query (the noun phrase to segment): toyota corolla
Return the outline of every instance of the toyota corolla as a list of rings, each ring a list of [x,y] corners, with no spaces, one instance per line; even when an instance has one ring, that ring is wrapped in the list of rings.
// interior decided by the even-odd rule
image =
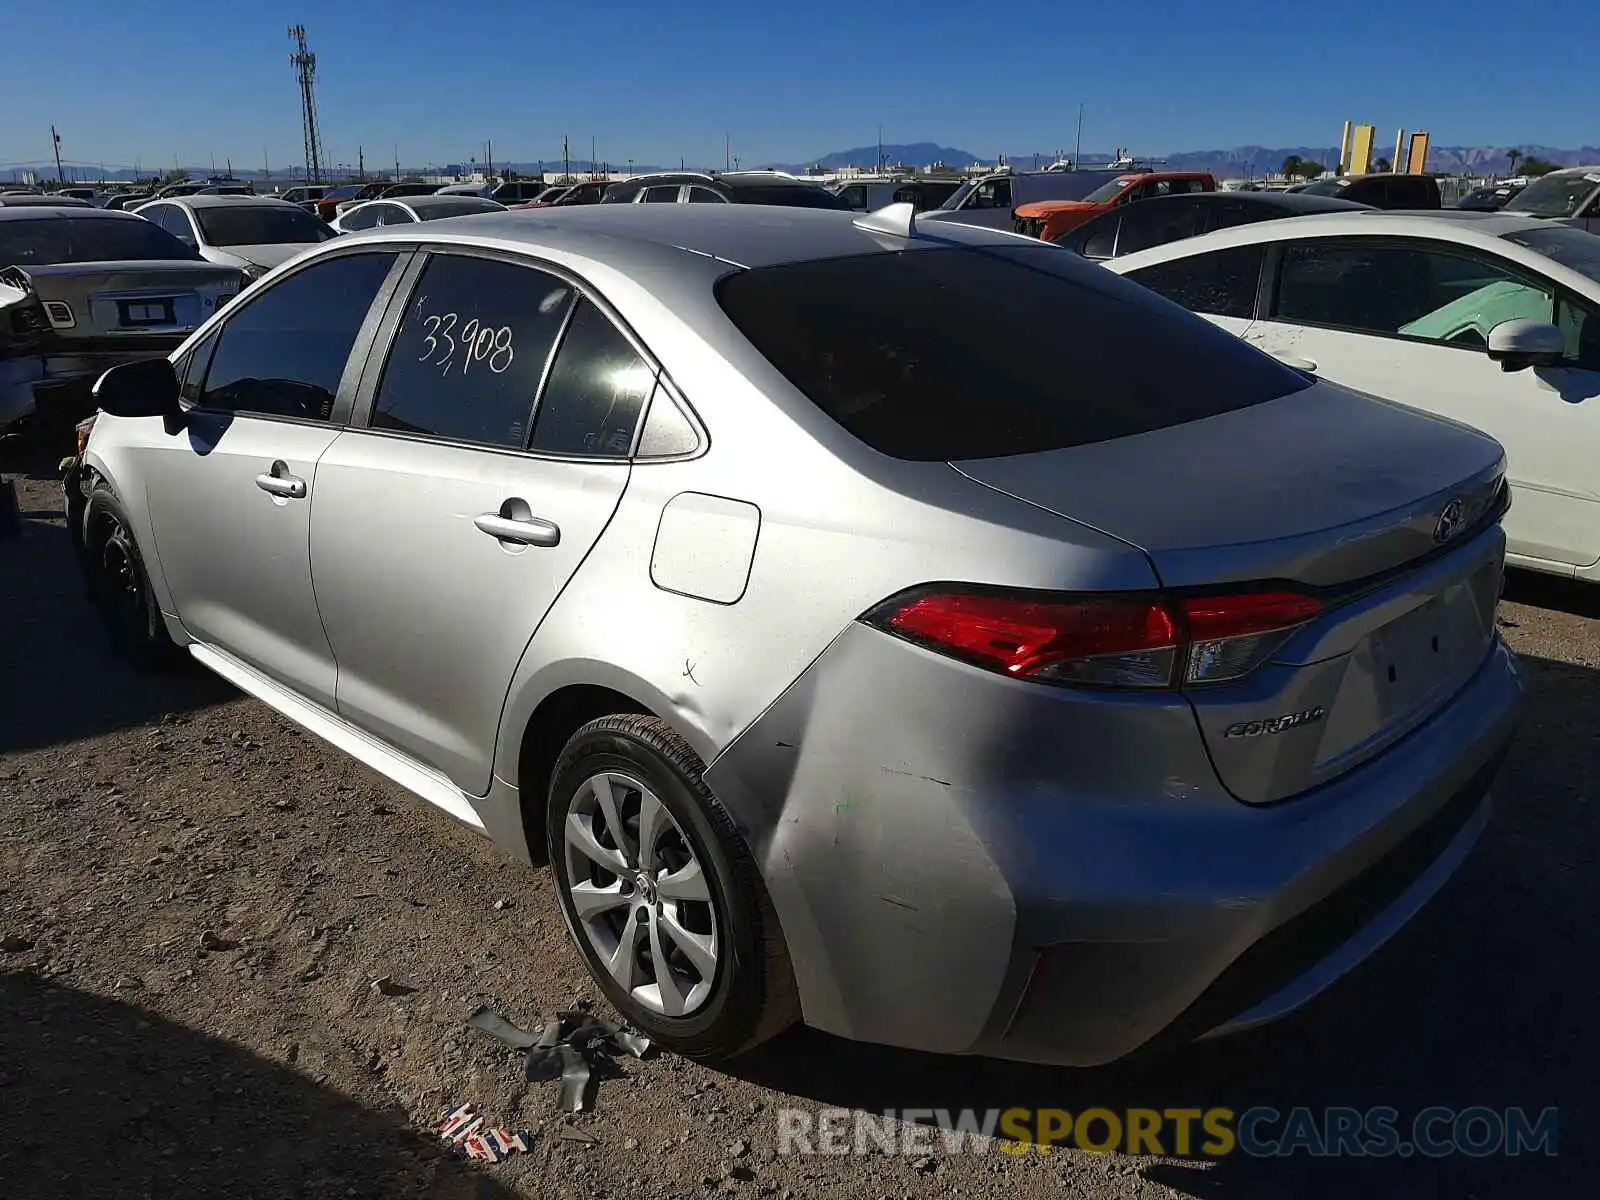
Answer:
[[[1294,371],[1151,292],[1051,246],[960,224],[925,233],[907,204],[871,214],[742,206],[603,205],[438,221],[331,240],[262,279],[166,359],[120,367],[99,381],[100,415],[67,488],[90,595],[119,646],[142,661],[183,653],[527,861],[548,861],[572,941],[612,1004],[666,1047],[709,1059],[734,1054],[798,1020],[848,1037],[930,1050],[1073,1064],[1105,1063],[1154,1042],[1239,1029],[1296,1009],[1398,929],[1449,877],[1488,820],[1488,785],[1510,734],[1522,686],[1493,622],[1503,567],[1504,454],[1491,437]]]

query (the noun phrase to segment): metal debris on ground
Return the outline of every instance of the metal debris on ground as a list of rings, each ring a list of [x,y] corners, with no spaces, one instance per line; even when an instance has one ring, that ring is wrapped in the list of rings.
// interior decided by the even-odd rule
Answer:
[[[451,1144],[457,1155],[492,1162],[502,1161],[513,1153],[528,1152],[533,1145],[535,1133],[527,1130],[513,1131],[502,1128],[484,1126],[484,1119],[470,1102],[445,1111],[439,1130],[441,1140]]]
[[[649,1039],[627,1032],[615,1022],[588,1012],[565,1011],[550,1020],[539,1035],[522,1029],[488,1007],[480,1007],[469,1016],[469,1025],[526,1054],[526,1079],[535,1082],[561,1080],[559,1107],[566,1112],[581,1112],[591,1107],[595,1073],[602,1053],[623,1054],[642,1059],[650,1046]]]

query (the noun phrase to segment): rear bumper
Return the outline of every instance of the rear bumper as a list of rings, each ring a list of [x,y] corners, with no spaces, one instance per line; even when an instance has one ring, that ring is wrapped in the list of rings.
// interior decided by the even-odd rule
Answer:
[[[1225,794],[1203,753],[1191,714],[1150,698],[1094,697],[1019,684],[941,659],[864,628],[852,627],[773,708],[711,765],[706,779],[746,828],[786,933],[807,1022],[845,1036],[927,1050],[1079,1066],[1109,1063],[1157,1040],[1196,1038],[1277,1018],[1315,996],[1399,928],[1439,888],[1470,848],[1487,818],[1487,788],[1513,729],[1522,687],[1513,656],[1500,642],[1454,699],[1385,753],[1314,791],[1277,805],[1245,806]]]

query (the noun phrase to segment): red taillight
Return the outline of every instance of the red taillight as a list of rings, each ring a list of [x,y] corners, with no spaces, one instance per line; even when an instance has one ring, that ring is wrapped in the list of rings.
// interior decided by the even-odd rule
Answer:
[[[986,668],[1020,678],[1113,687],[1166,687],[1219,682],[1239,678],[1259,667],[1294,629],[1319,615],[1322,607],[1314,598],[1296,593],[1276,592],[1193,597],[1128,594],[1043,599],[987,591],[929,588],[895,598],[867,615],[868,624]]]

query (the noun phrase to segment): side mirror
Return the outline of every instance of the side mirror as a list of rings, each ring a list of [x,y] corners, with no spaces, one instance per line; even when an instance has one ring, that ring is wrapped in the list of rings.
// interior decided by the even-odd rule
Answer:
[[[112,416],[176,418],[180,414],[179,385],[171,362],[163,357],[120,364],[109,369],[100,376],[93,389],[93,395],[97,408]]]
[[[1548,322],[1525,318],[1506,321],[1495,326],[1489,333],[1487,352],[1490,359],[1499,362],[1503,371],[1510,372],[1536,367],[1562,366],[1566,359],[1565,337],[1559,328]]]

